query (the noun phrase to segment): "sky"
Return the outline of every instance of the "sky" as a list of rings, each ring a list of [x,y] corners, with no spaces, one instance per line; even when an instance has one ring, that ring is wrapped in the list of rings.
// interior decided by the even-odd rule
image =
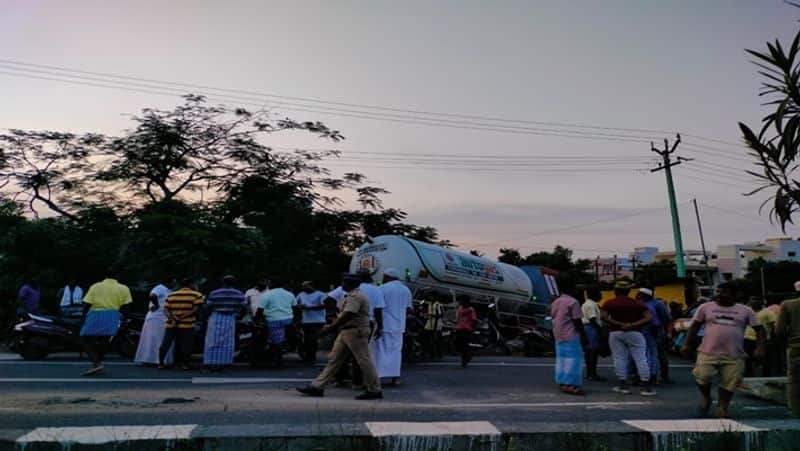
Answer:
[[[648,143],[684,134],[676,155],[696,159],[673,168],[686,249],[700,248],[691,199],[698,200],[708,247],[784,236],[758,208],[765,197],[741,195],[756,184],[742,172],[752,165],[741,143],[737,122],[755,125],[766,112],[758,96],[759,78],[744,49],[763,49],[767,40],[791,41],[797,31],[800,11],[778,0],[740,1],[455,1],[292,1],[72,1],[0,0],[0,128],[46,129],[117,134],[131,125],[128,115],[147,107],[170,108],[179,103],[178,97],[45,80],[16,62],[358,105],[504,119],[500,121],[437,115],[440,126],[429,125],[431,116],[316,103],[304,103],[251,94],[249,98],[278,113],[300,120],[321,120],[348,138],[338,145],[295,134],[270,136],[267,143],[276,147],[340,148],[345,158],[330,165],[335,171],[358,170],[389,191],[384,205],[408,211],[408,222],[433,226],[464,250],[477,249],[493,257],[501,246],[518,248],[524,253],[550,249],[558,243],[573,248],[579,256],[625,254],[639,245],[673,249],[664,173],[649,173],[657,163]],[[617,136],[610,139],[574,135],[586,132]],[[798,239],[800,232],[792,226],[785,234]],[[441,120],[461,121],[457,127],[441,125]],[[236,99],[211,99],[236,107]],[[377,121],[375,112],[397,116]],[[574,124],[570,128],[542,123]]]

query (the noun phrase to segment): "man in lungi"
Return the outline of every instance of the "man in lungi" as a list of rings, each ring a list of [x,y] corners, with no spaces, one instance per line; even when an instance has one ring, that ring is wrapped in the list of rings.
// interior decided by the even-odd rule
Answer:
[[[412,293],[399,279],[399,272],[392,267],[383,271],[383,284],[379,287],[383,295],[385,305],[382,311],[383,327],[382,333],[374,338],[370,344],[373,357],[377,370],[379,378],[391,378],[390,386],[398,386],[401,373],[403,341],[406,325],[406,316],[412,305]]]
[[[256,321],[262,321],[262,317],[266,322],[268,334],[267,339],[268,353],[271,363],[276,367],[282,366],[283,349],[286,339],[286,329],[292,324],[294,315],[293,310],[296,301],[295,295],[291,292],[283,288],[284,285],[282,281],[274,279],[270,281],[272,288],[262,295],[258,305],[258,309],[255,316]]]
[[[583,325],[583,315],[580,303],[575,297],[577,293],[575,284],[571,279],[563,278],[558,284],[562,294],[551,303],[551,315],[553,327],[553,332],[556,343],[556,357],[555,378],[560,390],[565,393],[575,395],[581,395],[585,393],[582,389],[583,381],[583,362],[584,358],[582,346],[587,340]]]
[[[369,351],[369,342],[370,332],[369,313],[370,307],[367,299],[360,291],[361,276],[349,274],[344,276],[342,287],[347,294],[343,303],[342,312],[332,324],[323,328],[322,333],[338,332],[326,366],[320,375],[309,385],[296,389],[301,393],[311,396],[319,397],[324,396],[324,390],[326,386],[335,380],[337,372],[347,362],[347,356],[351,354],[362,371],[366,390],[355,398],[361,400],[381,399],[383,397],[377,373]]]
[[[84,376],[97,375],[105,371],[102,363],[104,355],[111,341],[118,331],[121,320],[120,309],[132,302],[132,297],[128,287],[118,282],[115,278],[115,273],[114,269],[108,269],[104,280],[91,286],[83,299],[85,319],[80,334],[86,351],[92,361],[92,367],[84,373]]]
[[[234,287],[235,279],[232,275],[225,275],[222,280],[222,287],[211,292],[206,302],[210,315],[208,321],[204,347],[204,365],[212,371],[219,371],[232,364],[235,344],[235,331],[237,315],[246,307],[246,303],[244,293]]]

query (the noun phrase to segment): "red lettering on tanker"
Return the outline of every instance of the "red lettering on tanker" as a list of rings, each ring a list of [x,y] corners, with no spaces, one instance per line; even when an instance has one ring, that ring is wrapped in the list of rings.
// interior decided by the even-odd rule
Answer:
[[[498,282],[502,282],[504,279],[499,269],[496,265],[490,264],[456,255],[444,252],[442,254],[445,271],[457,274],[464,277],[475,278],[490,280]]]

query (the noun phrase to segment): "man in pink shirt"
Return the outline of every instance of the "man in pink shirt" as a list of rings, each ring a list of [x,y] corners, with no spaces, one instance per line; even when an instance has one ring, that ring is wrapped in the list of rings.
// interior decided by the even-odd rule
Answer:
[[[716,374],[720,374],[720,383],[718,391],[719,400],[716,415],[721,418],[727,418],[729,414],[729,406],[736,388],[741,382],[745,369],[744,332],[747,326],[753,327],[757,334],[757,346],[754,352],[755,359],[762,359],[765,354],[766,334],[755,313],[747,306],[736,303],[732,288],[729,284],[725,283],[718,286],[714,302],[709,302],[700,306],[696,312],[681,351],[687,355],[691,352],[690,345],[694,339],[701,325],[705,324],[705,334],[699,347],[697,361],[693,371],[702,399],[698,410],[701,416],[706,415],[712,403],[711,392],[711,383]]]
[[[583,354],[582,343],[586,343],[586,338],[582,320],[583,314],[579,301],[573,297],[576,293],[575,284],[569,280],[561,280],[558,285],[563,294],[553,301],[550,309],[553,327],[553,332],[556,343],[556,361],[555,378],[560,390],[565,393],[579,395],[584,393],[582,389],[583,379]]]

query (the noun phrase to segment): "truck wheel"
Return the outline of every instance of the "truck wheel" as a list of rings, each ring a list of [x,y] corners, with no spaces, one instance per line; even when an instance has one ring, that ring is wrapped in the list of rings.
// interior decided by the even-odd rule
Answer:
[[[46,344],[39,343],[35,340],[27,340],[20,343],[18,349],[19,354],[25,361],[34,361],[43,360],[48,354],[48,350]]]

